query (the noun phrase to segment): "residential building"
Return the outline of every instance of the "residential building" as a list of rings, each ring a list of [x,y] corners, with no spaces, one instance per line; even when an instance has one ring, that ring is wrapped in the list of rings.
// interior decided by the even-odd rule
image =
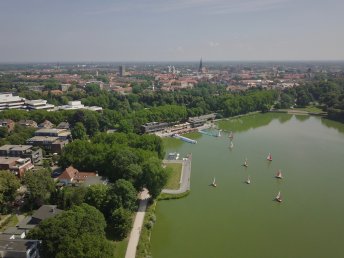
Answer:
[[[41,164],[43,158],[42,153],[42,149],[38,148],[39,147],[34,147],[31,145],[4,145],[0,147],[0,156],[5,157],[13,157],[30,158],[32,163],[35,165],[40,164]]]
[[[25,98],[23,98],[18,96],[14,96],[13,93],[0,93],[0,110],[11,109],[24,109],[25,107]]]
[[[26,143],[35,146],[39,146],[43,148],[47,151],[53,153],[61,153],[62,149],[70,142],[67,140],[63,140],[58,138],[60,137],[48,136],[34,136],[26,141]]]
[[[71,132],[70,131],[66,129],[48,128],[42,128],[35,131],[35,136],[44,136],[53,137],[57,137],[61,140],[66,140],[70,138]]]
[[[64,129],[69,130],[70,128],[70,124],[67,122],[61,122],[61,124],[60,122],[56,128],[59,129]]]
[[[0,238],[0,257],[3,258],[39,258],[41,257],[39,253],[39,246],[41,241],[37,240],[21,239],[7,239],[7,235],[2,235]]]
[[[1,120],[0,121],[0,127],[6,127],[9,133],[10,132],[14,129],[15,124],[13,120],[9,119],[3,119]]]
[[[55,125],[48,120],[45,120],[45,121],[39,124],[38,126],[39,128],[52,129],[54,126]]]
[[[37,100],[26,100],[25,103],[27,109],[32,110],[46,110],[51,111],[53,110],[55,106],[47,103],[47,100],[39,99]]]
[[[41,207],[32,214],[32,216],[28,216],[23,219],[16,227],[11,227],[7,232],[7,234],[5,230],[4,234],[11,235],[11,233],[13,233],[11,237],[12,239],[21,238],[24,234],[24,238],[28,232],[32,229],[36,227],[39,223],[49,218],[51,218],[63,212],[64,211],[59,209],[58,210],[57,205],[42,205]]]
[[[0,170],[8,170],[12,172],[21,178],[24,174],[27,171],[33,168],[34,168],[34,166],[31,162],[31,159],[29,158],[8,157],[0,157]]]
[[[36,122],[32,120],[20,120],[18,123],[20,126],[29,127],[37,128],[38,126]]]
[[[69,167],[65,169],[63,173],[58,177],[59,181],[65,184],[80,183],[85,181],[90,177],[94,177],[98,176],[96,172],[81,172],[76,169],[72,166],[69,166]]]

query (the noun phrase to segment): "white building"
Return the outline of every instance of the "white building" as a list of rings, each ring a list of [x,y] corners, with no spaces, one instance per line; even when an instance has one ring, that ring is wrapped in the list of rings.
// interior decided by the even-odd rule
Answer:
[[[11,109],[21,109],[25,108],[25,98],[24,98],[17,96],[13,96],[13,94],[11,93],[0,93],[0,110]]]
[[[25,102],[27,109],[32,110],[46,110],[51,111],[53,110],[55,106],[47,103],[47,100],[39,99],[37,100],[26,100]]]
[[[101,111],[102,109],[102,107],[94,106],[86,106],[81,103],[81,101],[69,101],[67,105],[58,106],[57,109],[64,110],[72,110],[85,109],[93,111]]]

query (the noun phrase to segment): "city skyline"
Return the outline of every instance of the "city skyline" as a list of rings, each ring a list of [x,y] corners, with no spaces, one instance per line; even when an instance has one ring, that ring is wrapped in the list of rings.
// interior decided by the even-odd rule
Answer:
[[[344,2],[337,0],[324,1],[294,0],[249,0],[239,1],[211,0],[158,1],[154,0],[134,1],[111,1],[103,0],[95,2],[88,0],[62,1],[24,0],[5,0],[0,2],[0,29],[2,36],[0,43],[1,62],[101,62],[186,61],[199,60],[202,55],[204,61],[318,61],[344,60],[344,51],[340,48],[344,43],[344,35],[340,33],[344,18],[340,15],[344,7]]]

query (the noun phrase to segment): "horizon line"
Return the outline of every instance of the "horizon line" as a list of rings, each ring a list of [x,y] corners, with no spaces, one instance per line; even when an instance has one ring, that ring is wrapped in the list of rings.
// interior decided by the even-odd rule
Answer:
[[[12,61],[0,61],[0,65],[27,64],[76,64],[80,63],[85,64],[108,63],[108,64],[115,63],[172,63],[186,63],[199,62],[199,58],[194,60],[162,60],[158,61],[146,60],[129,60],[123,61],[125,60],[113,61],[89,61],[91,60],[85,61]],[[209,59],[204,61],[202,57],[202,62],[226,62],[230,63],[255,62],[262,62],[260,63],[268,62],[272,62],[270,63],[277,62],[344,62],[344,59],[293,59],[295,60],[289,59],[285,60],[281,59],[272,60],[266,59],[267,60],[262,59],[252,60],[219,60]]]

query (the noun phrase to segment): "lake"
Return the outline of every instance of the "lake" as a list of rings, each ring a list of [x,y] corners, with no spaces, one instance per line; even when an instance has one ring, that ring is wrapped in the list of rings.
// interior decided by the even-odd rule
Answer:
[[[296,116],[285,114],[269,113],[249,116],[217,122],[221,129],[234,132],[234,147],[230,149],[228,133],[223,131],[221,138],[195,133],[187,136],[197,140],[198,144],[190,144],[174,139],[165,139],[166,152],[179,152],[182,157],[192,152],[191,194],[183,199],[158,202],[156,211],[157,221],[153,229],[151,239],[153,258],[200,258],[204,257],[263,258],[328,258],[344,257],[344,203],[342,199],[344,195],[344,124],[312,116]],[[285,177],[281,181],[274,177],[279,168]],[[283,203],[276,202],[273,198],[281,191]],[[209,186],[215,176],[217,188]],[[270,163],[266,158],[270,151],[273,159]],[[248,168],[241,166],[247,156]],[[252,184],[244,184],[249,174]]]

